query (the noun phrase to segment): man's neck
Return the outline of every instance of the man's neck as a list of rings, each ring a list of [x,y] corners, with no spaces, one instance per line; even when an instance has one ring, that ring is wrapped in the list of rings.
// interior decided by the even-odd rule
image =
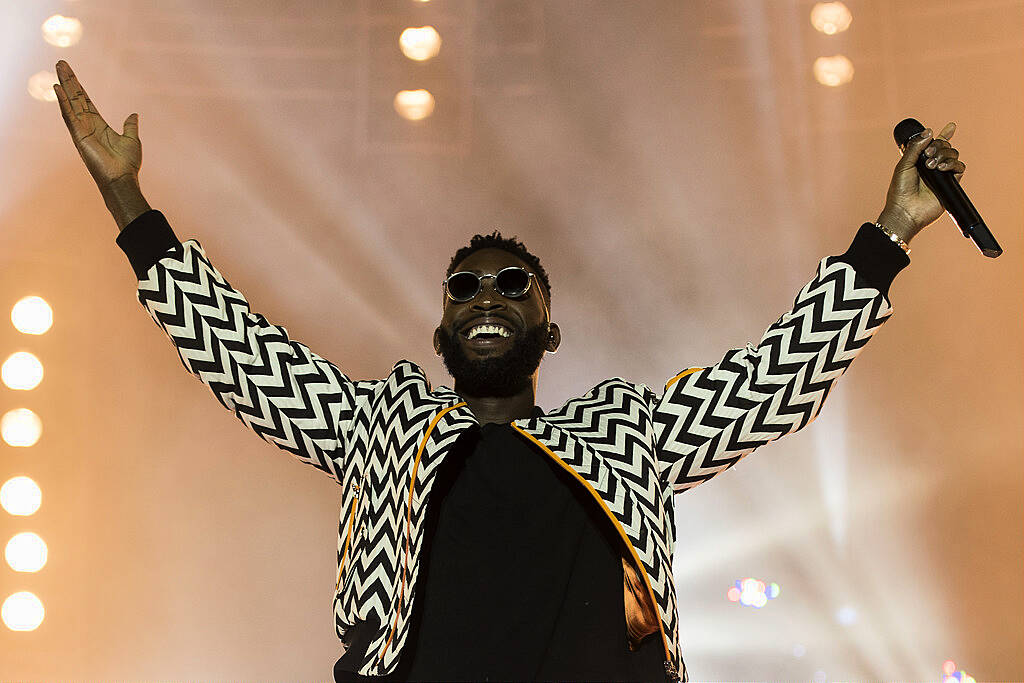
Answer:
[[[479,423],[483,424],[490,423],[507,424],[516,419],[531,417],[535,403],[536,375],[531,380],[530,384],[521,391],[511,396],[505,397],[496,397],[490,396],[474,397],[459,391],[458,384],[454,390],[463,397]]]

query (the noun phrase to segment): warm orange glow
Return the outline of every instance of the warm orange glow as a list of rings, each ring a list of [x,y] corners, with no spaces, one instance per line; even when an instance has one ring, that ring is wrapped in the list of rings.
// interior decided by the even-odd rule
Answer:
[[[77,44],[82,36],[82,24],[78,19],[57,14],[48,18],[41,26],[43,36],[47,43],[59,47],[67,47]]]
[[[53,312],[46,300],[38,296],[27,296],[18,301],[13,307],[11,313],[11,321],[15,328],[22,333],[38,335],[46,333],[53,324]],[[53,96],[52,83],[56,82],[56,76],[47,75],[46,90]],[[55,101],[55,97],[50,101]]]
[[[27,352],[18,352],[8,357],[0,369],[0,377],[5,385],[12,389],[19,390],[31,390],[38,386],[43,378],[43,365],[34,354]]]
[[[852,22],[852,13],[842,1],[816,3],[811,11],[810,19],[813,26],[818,30],[828,35],[832,35],[847,30]]]
[[[5,548],[5,558],[8,564],[14,571],[29,573],[39,571],[47,562],[47,546],[41,537],[32,532],[22,532],[12,537],[8,542]]]
[[[846,57],[842,55],[836,55],[831,57],[820,57],[814,61],[813,69],[816,80],[823,85],[834,87],[850,82],[854,74],[854,68],[852,62]]]
[[[32,592],[24,591],[9,596],[4,602],[0,611],[4,623],[9,629],[17,631],[30,631],[36,629],[43,621],[45,612],[42,602]]]
[[[41,436],[42,426],[41,419],[31,410],[24,408],[7,411],[0,420],[0,435],[8,445],[18,447],[29,447],[35,444]]]
[[[421,89],[419,90],[403,90],[398,92],[394,99],[394,107],[398,114],[410,121],[417,121],[427,118],[433,113],[435,106],[435,99],[429,91]]]
[[[441,46],[441,37],[433,26],[425,26],[417,28],[411,27],[404,29],[399,38],[400,48],[404,55],[410,59],[417,61],[423,61],[428,60],[437,55]]]
[[[32,479],[26,476],[19,476],[9,479],[0,489],[0,504],[7,513],[18,516],[26,516],[34,514],[39,508],[41,504],[41,489]]]

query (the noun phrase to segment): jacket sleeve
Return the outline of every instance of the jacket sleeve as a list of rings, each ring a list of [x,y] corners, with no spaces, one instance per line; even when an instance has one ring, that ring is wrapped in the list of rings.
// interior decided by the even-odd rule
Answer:
[[[816,417],[831,387],[893,311],[886,295],[893,278],[910,260],[871,223],[862,226],[846,254],[822,259],[813,279],[798,292],[792,309],[772,324],[757,344],[731,350],[716,365],[685,369],[667,382],[663,396],[649,395],[654,425],[660,479],[679,493],[706,481],[729,468],[758,447],[804,427]]]
[[[173,344],[184,367],[212,390],[217,399],[260,437],[341,482],[344,455],[356,420],[358,405],[367,403],[380,381],[352,382],[336,366],[289,337],[286,328],[270,324],[261,314],[251,312],[247,299],[230,285],[208,259],[201,245],[193,239],[180,244],[160,211],[149,211],[124,228],[117,240],[139,278],[138,299]]]

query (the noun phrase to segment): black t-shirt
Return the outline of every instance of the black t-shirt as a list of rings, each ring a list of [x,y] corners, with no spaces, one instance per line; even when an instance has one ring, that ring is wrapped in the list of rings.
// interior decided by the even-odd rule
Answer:
[[[396,671],[384,678],[361,677],[350,672],[358,667],[358,651],[342,657],[335,666],[335,681],[422,681],[590,680],[665,681],[664,652],[659,632],[647,636],[636,652],[628,651],[620,554],[623,542],[606,516],[584,487],[547,455],[527,442],[510,425],[489,423],[465,432],[445,460],[431,495],[419,589],[412,616],[411,630]]]

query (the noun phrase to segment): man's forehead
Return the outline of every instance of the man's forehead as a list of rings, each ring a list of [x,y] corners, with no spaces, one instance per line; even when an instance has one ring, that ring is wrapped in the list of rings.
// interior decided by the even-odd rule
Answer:
[[[457,264],[453,272],[468,271],[481,273],[494,272],[498,269],[510,266],[517,266],[530,269],[528,265],[518,257],[511,253],[502,249],[494,248],[485,248],[474,252]]]

